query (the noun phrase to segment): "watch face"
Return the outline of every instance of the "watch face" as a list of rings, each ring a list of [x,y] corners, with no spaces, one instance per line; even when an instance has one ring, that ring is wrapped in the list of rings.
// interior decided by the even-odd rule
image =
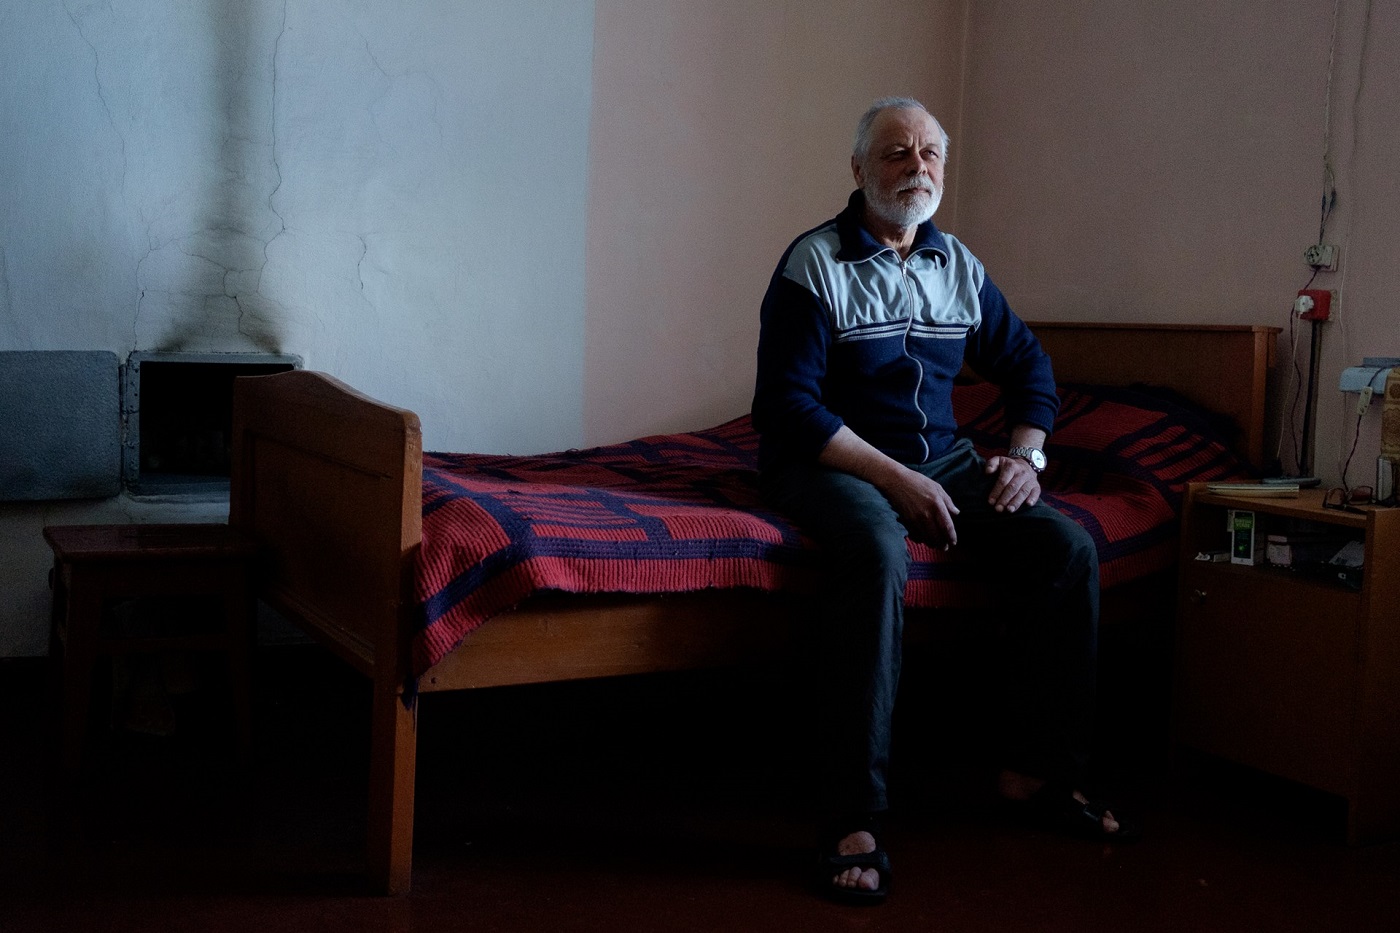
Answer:
[[[1016,447],[1009,450],[1010,455],[1026,460],[1037,473],[1044,470],[1047,464],[1047,459],[1042,450],[1030,447]]]

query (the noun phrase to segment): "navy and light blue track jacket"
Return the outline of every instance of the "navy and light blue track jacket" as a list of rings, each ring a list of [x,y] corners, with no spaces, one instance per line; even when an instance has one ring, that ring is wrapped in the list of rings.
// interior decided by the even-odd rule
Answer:
[[[862,224],[864,196],[856,190],[846,209],[831,221],[799,237],[781,258],[763,302],[753,419],[760,436],[760,465],[815,460],[843,423],[876,448],[901,463],[924,463],[943,454],[955,440],[950,388],[964,360],[982,377],[1002,386],[1008,425],[1029,424],[1050,432],[1058,406],[1050,360],[1026,325],[1015,316],[981,264],[962,243],[927,222],[919,227],[908,259],[876,241]]]

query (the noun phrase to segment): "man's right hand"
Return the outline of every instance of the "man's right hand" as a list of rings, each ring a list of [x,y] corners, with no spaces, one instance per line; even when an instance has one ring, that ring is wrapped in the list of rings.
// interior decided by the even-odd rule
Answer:
[[[892,473],[886,485],[876,484],[896,510],[913,540],[932,546],[946,549],[958,543],[954,518],[959,512],[948,493],[940,484],[918,472],[899,464],[900,473]]]
[[[881,491],[896,511],[912,539],[931,546],[947,548],[956,544],[957,537],[954,518],[959,511],[946,491],[940,484],[890,458],[866,442],[844,425],[830,440],[819,458],[823,465],[855,475],[869,482]]]

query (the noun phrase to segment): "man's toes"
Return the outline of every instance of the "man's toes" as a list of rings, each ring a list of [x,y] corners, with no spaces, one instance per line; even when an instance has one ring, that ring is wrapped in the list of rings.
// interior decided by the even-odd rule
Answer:
[[[832,879],[834,886],[844,888],[868,890],[872,891],[879,888],[879,875],[877,870],[869,869],[851,868]]]

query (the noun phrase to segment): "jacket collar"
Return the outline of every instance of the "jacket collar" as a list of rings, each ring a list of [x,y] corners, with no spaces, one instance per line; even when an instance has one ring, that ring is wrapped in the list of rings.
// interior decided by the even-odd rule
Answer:
[[[851,262],[865,261],[884,251],[893,252],[892,248],[877,241],[863,224],[865,201],[863,191],[857,189],[850,196],[847,206],[836,218],[840,247],[836,257],[838,261]],[[920,225],[917,229],[910,255],[927,250],[933,251],[941,255],[946,264],[949,252],[945,237],[930,220]]]

